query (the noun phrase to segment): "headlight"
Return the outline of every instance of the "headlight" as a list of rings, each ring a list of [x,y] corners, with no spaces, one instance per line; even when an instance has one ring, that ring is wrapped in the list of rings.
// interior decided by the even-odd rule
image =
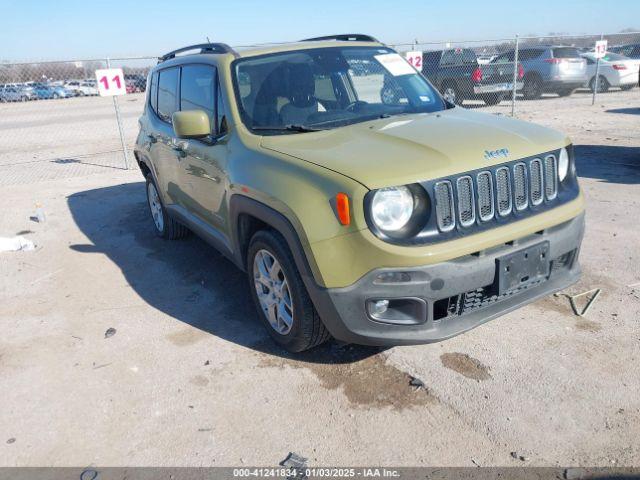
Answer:
[[[400,230],[408,223],[412,216],[414,209],[414,197],[410,190],[405,186],[383,188],[375,192],[371,204],[371,217],[376,226],[383,231],[392,232]]]
[[[568,173],[569,167],[569,156],[566,148],[562,148],[559,155],[558,162],[558,176],[560,181],[563,181],[566,177]]]

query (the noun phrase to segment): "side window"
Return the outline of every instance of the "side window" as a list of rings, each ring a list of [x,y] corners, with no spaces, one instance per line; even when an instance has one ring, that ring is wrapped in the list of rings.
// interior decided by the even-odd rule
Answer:
[[[179,69],[177,68],[170,68],[159,72],[158,82],[157,111],[158,116],[164,121],[171,122],[172,115],[177,109],[177,92]]]
[[[182,111],[195,110],[202,110],[206,112],[209,117],[212,130],[215,123],[215,87],[216,71],[215,67],[204,65],[184,65],[182,69],[180,87],[180,108]]]
[[[227,121],[227,114],[226,109],[223,98],[222,91],[219,81],[218,80],[217,87],[217,91],[216,112],[217,110],[215,132],[219,135],[225,134],[228,130]]]
[[[154,72],[150,79],[151,83],[149,91],[150,99],[150,105],[153,111],[157,113],[158,88],[158,73]]]

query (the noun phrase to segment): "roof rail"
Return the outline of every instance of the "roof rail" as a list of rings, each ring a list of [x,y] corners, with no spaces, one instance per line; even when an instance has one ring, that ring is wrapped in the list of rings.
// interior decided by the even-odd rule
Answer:
[[[223,43],[206,43],[202,44],[198,44],[185,47],[172,51],[158,58],[159,62],[158,63],[164,62],[164,61],[175,58],[176,54],[182,53],[187,51],[196,50],[200,50],[199,54],[200,53],[222,54],[229,53],[234,54],[232,55],[237,56],[237,52],[228,45]]]
[[[335,35],[331,35],[309,38],[301,40],[302,41],[322,41],[327,40],[350,41],[355,41],[372,42],[381,43],[377,39],[369,35],[363,34],[339,34]]]

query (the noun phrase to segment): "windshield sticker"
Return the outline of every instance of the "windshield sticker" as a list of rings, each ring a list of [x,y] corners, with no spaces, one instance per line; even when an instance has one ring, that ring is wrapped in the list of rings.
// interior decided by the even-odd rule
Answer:
[[[376,55],[374,58],[390,73],[394,76],[398,76],[416,73],[415,69],[402,57],[396,53],[390,53],[392,54]]]

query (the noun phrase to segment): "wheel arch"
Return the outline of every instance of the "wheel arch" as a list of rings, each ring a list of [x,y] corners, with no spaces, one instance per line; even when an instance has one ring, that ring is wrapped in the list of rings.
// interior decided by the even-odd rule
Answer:
[[[233,247],[234,263],[243,270],[247,272],[247,265],[246,258],[250,241],[252,237],[257,231],[265,229],[273,229],[283,236],[292,254],[299,272],[308,289],[312,286],[316,287],[322,283],[317,265],[304,247],[308,242],[304,233],[293,226],[296,219],[292,221],[280,212],[261,202],[240,194],[235,194],[230,197],[229,208],[230,234]]]

